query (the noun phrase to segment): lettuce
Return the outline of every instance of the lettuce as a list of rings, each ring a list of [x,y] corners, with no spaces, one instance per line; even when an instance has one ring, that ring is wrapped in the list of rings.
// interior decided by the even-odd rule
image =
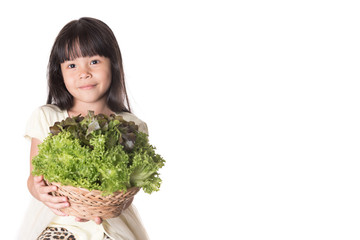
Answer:
[[[116,191],[125,191],[129,188],[134,187],[142,188],[147,193],[160,190],[161,180],[159,176],[159,169],[164,166],[165,161],[160,155],[155,153],[156,148],[149,143],[148,135],[138,131],[138,126],[133,122],[127,122],[120,116],[95,115],[90,110],[88,115],[84,117],[80,116],[72,117],[56,123],[50,127],[50,134],[42,143],[38,145],[39,151],[38,155],[34,157],[32,161],[33,167],[32,175],[43,175],[46,180],[52,182],[58,182],[64,185],[69,185],[77,187],[85,188],[89,190],[101,190],[105,196]]]

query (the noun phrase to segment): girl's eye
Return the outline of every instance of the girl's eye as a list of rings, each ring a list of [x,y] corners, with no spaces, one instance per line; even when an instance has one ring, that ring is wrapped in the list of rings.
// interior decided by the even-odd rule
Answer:
[[[75,68],[75,64],[69,64],[68,68]]]
[[[93,60],[92,59],[91,64],[95,64],[99,63],[99,60]]]

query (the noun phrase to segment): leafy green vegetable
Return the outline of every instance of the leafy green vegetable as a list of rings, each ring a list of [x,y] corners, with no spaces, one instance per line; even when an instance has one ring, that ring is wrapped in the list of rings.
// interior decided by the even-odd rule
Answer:
[[[159,190],[161,182],[158,172],[160,168],[164,166],[165,160],[159,155],[154,152],[156,148],[149,144],[148,135],[138,131],[138,126],[133,122],[127,122],[120,116],[113,115],[107,116],[102,114],[96,115],[90,110],[86,117],[78,116],[66,119],[60,122],[56,122],[50,129],[50,133],[43,143],[38,145],[39,151],[38,155],[33,158],[32,163],[34,168],[33,175],[44,175],[44,178],[51,182],[58,182],[64,185],[68,185],[85,188],[89,190],[98,190],[102,191],[104,195],[110,194],[116,191],[125,191],[129,188],[134,186],[142,188],[147,194]]]

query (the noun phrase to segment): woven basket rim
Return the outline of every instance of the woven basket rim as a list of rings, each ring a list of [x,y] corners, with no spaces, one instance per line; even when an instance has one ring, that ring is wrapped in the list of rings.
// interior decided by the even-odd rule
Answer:
[[[61,183],[57,182],[50,182],[46,180],[47,185],[54,185],[61,188],[65,188],[71,191],[73,191],[77,192],[81,191],[89,193],[92,193],[97,195],[101,195],[103,192],[104,191],[96,190],[90,190],[85,188],[72,186],[70,185],[62,185]],[[106,196],[119,194],[120,193],[125,193],[129,191],[132,191],[136,189],[141,189],[138,187],[131,187],[124,191],[117,191],[107,195]]]

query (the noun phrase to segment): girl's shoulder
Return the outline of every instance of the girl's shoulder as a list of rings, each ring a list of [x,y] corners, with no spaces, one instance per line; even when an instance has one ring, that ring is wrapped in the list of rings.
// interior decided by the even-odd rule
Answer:
[[[51,104],[47,104],[39,107],[44,113],[51,114],[57,114],[61,113],[63,114],[65,113],[66,115],[66,110],[61,110],[58,106]]]
[[[60,121],[66,118],[68,115],[66,110],[61,110],[58,106],[51,104],[47,104],[42,106],[41,106],[36,109],[35,110],[32,115],[32,117],[41,119],[49,125],[51,125],[57,121]]]
[[[38,138],[36,139],[42,140],[48,135],[49,131],[49,127],[53,125],[54,123],[62,120],[66,118],[67,116],[67,112],[66,110],[64,111],[54,105],[48,104],[49,105],[44,105],[37,108],[33,111],[30,117],[27,122],[26,129],[25,137],[29,139],[34,138]]]
[[[148,131],[147,124],[135,115],[135,114],[127,112],[121,112],[116,114],[122,116],[125,121],[132,121],[137,125],[139,126],[139,131],[143,132],[147,134],[148,134]]]

